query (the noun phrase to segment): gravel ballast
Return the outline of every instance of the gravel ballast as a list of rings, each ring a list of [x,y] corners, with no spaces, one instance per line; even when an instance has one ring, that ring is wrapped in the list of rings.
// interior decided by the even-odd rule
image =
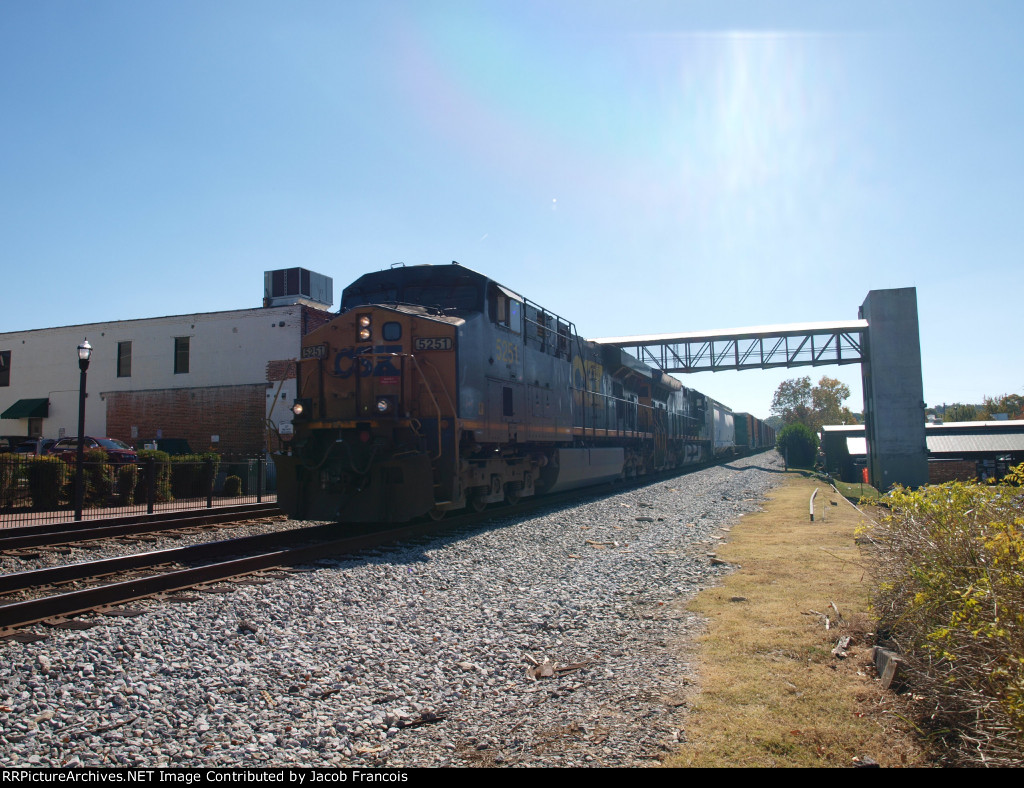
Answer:
[[[105,618],[88,630],[45,630],[47,638],[33,643],[0,642],[0,766],[266,766],[461,766],[470,765],[649,766],[683,740],[682,717],[693,676],[681,655],[702,623],[683,603],[730,568],[713,559],[714,545],[741,515],[758,509],[765,493],[781,480],[782,462],[773,451],[568,508],[496,521],[489,526],[345,560],[325,561],[260,585],[241,586],[229,593],[197,593],[189,604],[149,601],[138,617]]]
[[[10,555],[0,555],[0,573],[9,574],[69,564],[81,563],[126,555],[200,544],[217,541],[291,530],[303,525],[278,516],[203,527],[194,527],[186,531],[167,532],[157,531],[145,534],[125,537],[108,537],[87,542],[36,548],[25,548],[19,551],[32,557],[17,557]]]

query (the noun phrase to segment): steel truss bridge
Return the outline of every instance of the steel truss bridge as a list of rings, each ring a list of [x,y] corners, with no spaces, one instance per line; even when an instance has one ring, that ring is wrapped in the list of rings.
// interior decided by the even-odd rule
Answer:
[[[928,483],[928,455],[926,442],[921,359],[916,288],[870,290],[854,321],[793,324],[686,333],[601,338],[592,341],[620,348],[648,364],[670,374],[827,365],[862,364],[869,479],[878,490],[888,490],[895,482],[912,488]]]
[[[693,373],[711,371],[786,368],[805,366],[859,364],[866,360],[863,338],[868,328],[868,320],[842,321],[751,327],[718,331],[600,338],[591,341],[621,348],[643,362],[669,373]]]

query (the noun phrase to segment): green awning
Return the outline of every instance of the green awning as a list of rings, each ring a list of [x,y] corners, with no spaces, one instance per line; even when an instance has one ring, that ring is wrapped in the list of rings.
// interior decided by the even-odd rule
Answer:
[[[48,414],[49,399],[45,398],[38,399],[21,399],[8,408],[0,415],[0,419],[42,418],[46,418]]]

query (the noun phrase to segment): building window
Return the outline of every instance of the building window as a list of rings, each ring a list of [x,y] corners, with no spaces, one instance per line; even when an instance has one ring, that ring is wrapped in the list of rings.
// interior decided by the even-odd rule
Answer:
[[[184,374],[189,372],[189,363],[190,337],[175,337],[174,374]]]
[[[132,345],[131,341],[118,342],[117,371],[117,377],[131,377]]]
[[[10,385],[10,373],[11,351],[0,351],[0,385],[5,387]]]
[[[43,418],[31,417],[28,420],[28,435],[30,438],[37,439],[43,436]]]

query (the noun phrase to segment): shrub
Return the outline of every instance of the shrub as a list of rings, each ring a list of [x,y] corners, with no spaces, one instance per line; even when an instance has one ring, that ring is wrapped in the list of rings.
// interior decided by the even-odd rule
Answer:
[[[241,494],[242,486],[242,479],[236,475],[227,476],[224,483],[223,494],[228,497],[236,497]]]
[[[29,460],[26,472],[33,508],[40,510],[53,510],[59,507],[61,500],[61,495],[67,483],[70,474],[68,465],[58,457],[39,457]]]
[[[808,427],[801,423],[795,423],[787,426],[778,433],[776,447],[778,451],[786,457],[789,465],[800,467],[808,467],[812,466],[817,452],[818,442],[816,434]]]
[[[147,476],[147,468],[152,467],[154,477],[154,490],[155,502],[167,502],[173,500],[171,489],[171,466],[170,457],[166,452],[155,450],[143,450],[138,452],[141,469],[136,486],[135,499],[142,501],[148,501],[149,478]],[[149,463],[152,459],[152,466]]]
[[[173,495],[177,498],[196,497],[205,496],[212,487],[212,481],[216,476],[220,461],[220,456],[212,451],[207,453],[175,456],[171,458],[171,487]]]
[[[117,491],[122,505],[129,506],[133,505],[135,500],[135,492],[139,476],[139,470],[137,465],[122,465],[117,472]]]
[[[22,460],[17,454],[5,454],[0,456],[0,507],[8,507],[13,505],[17,491],[18,481],[22,471]]]
[[[254,490],[252,483],[251,461],[235,461],[233,462],[225,462],[223,467],[227,476],[237,476],[241,482],[241,494],[251,494]]]
[[[1018,466],[1008,477],[1009,484],[992,485],[953,482],[912,491],[897,487],[884,497],[892,512],[872,528],[874,569],[878,586],[875,608],[880,633],[894,642],[904,657],[915,694],[926,696],[932,724],[953,732],[953,738],[963,745],[956,750],[965,761],[988,765],[1019,765],[1024,763],[1024,493],[1024,466]]]
[[[104,506],[114,490],[114,470],[108,459],[106,452],[101,449],[91,449],[84,452],[83,457],[83,475],[85,482],[85,502],[100,506]]]
[[[170,473],[170,479],[171,491],[175,499],[196,497],[200,496],[199,487],[199,472],[198,455],[180,455],[171,458]]]

